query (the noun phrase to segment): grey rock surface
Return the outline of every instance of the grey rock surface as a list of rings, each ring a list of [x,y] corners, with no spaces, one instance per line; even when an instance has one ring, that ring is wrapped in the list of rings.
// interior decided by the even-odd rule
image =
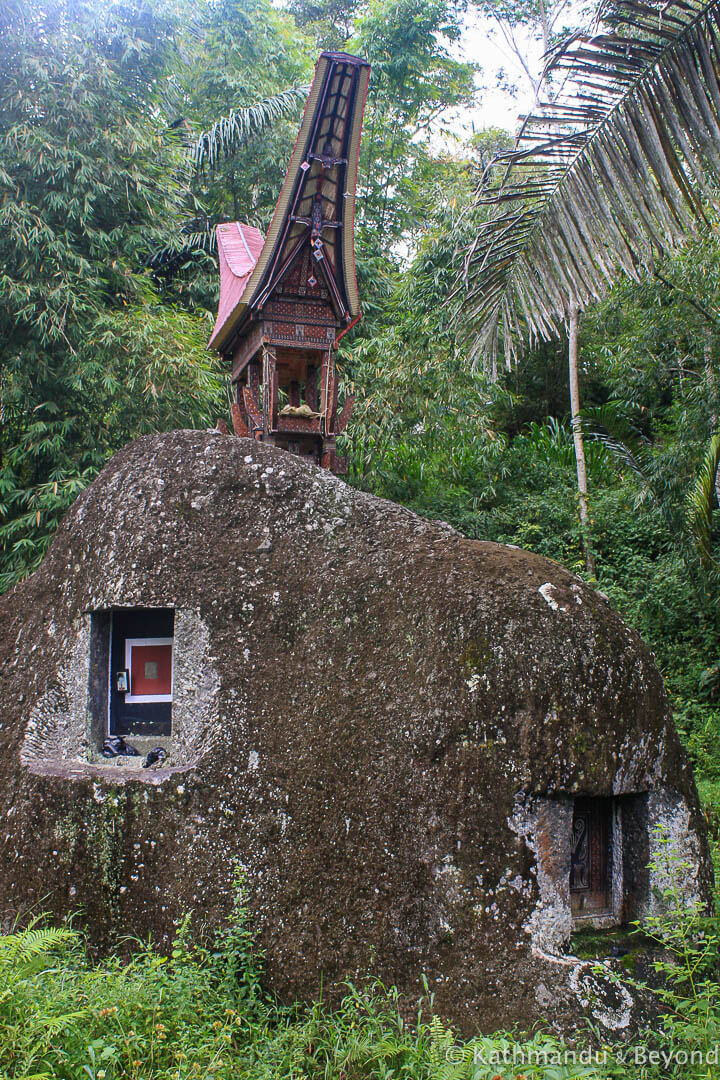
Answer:
[[[344,980],[372,971],[414,1000],[426,975],[440,1012],[467,1030],[546,1021],[567,1030],[585,1013],[616,1033],[631,1024],[632,1004],[588,990],[593,968],[568,954],[570,837],[574,796],[612,797],[625,825],[618,918],[657,906],[663,883],[646,870],[653,826],[667,819],[678,851],[692,863],[684,884],[689,903],[707,896],[710,868],[693,779],[675,732],[662,680],[647,649],[601,596],[555,563],[511,547],[467,540],[451,529],[363,493],[277,449],[218,433],[183,431],[142,438],[122,450],[70,510],[39,571],[0,601],[0,842],[0,908],[9,917],[36,904],[60,913],[80,908],[95,940],[106,944],[129,932],[167,944],[184,912],[220,925],[230,911],[233,868],[244,867],[270,982],[284,999],[338,995]],[[134,607],[174,608],[177,665],[172,740],[163,766],[145,770],[134,761],[105,762],[97,755],[103,720],[97,657],[109,610]]]

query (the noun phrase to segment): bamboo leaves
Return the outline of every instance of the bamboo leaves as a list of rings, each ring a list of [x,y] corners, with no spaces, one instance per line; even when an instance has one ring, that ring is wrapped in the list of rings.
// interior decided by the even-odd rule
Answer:
[[[494,370],[499,339],[510,358],[520,337],[554,337],[575,302],[582,308],[601,297],[620,273],[637,279],[643,268],[652,268],[656,259],[708,223],[702,206],[713,199],[720,172],[720,0],[670,0],[662,8],[642,0],[610,0],[600,12],[601,32],[592,37],[575,34],[553,52],[546,71],[563,73],[564,93],[526,119],[514,150],[498,157],[481,184],[479,202],[487,216],[465,257],[466,297],[461,317],[471,341],[473,357],[482,356],[487,370]]]
[[[229,158],[256,136],[284,116],[293,114],[306,99],[309,87],[302,86],[284,91],[245,107],[233,110],[195,138],[187,151],[187,164],[192,172],[201,173],[205,170],[215,171],[221,160]],[[199,206],[193,201],[192,211],[182,217],[176,236],[169,243],[154,251],[146,263],[156,272],[171,276],[182,262],[194,253],[214,253],[216,245],[215,221],[198,212]]]

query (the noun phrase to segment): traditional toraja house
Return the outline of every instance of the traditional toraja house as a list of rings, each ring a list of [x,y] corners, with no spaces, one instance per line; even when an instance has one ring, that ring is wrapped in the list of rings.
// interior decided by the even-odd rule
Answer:
[[[338,384],[334,355],[339,339],[361,317],[354,261],[354,207],[362,120],[370,68],[365,61],[343,53],[323,53],[319,59],[301,127],[266,239],[256,227],[236,222],[218,226],[217,237],[221,275],[221,292],[218,316],[210,342],[231,364],[236,397],[233,413],[234,433],[270,442],[335,472],[344,471],[335,449],[335,436],[344,430],[353,402],[349,398],[338,411]]]
[[[332,346],[359,311],[352,273],[352,190],[367,66],[351,57],[326,54],[321,59],[291,166],[267,240],[243,225],[219,233],[224,285],[214,343],[232,359],[242,405],[235,409],[236,439],[218,431],[149,435],[124,448],[71,508],[38,572],[0,601],[0,912],[8,921],[40,906],[62,914],[80,909],[95,941],[107,944],[126,934],[168,945],[184,912],[219,926],[231,911],[233,873],[243,867],[270,983],[284,999],[340,996],[346,981],[371,971],[415,1001],[427,980],[440,1013],[469,1031],[545,1021],[572,1030],[583,1013],[612,1034],[628,1032],[641,1011],[633,997],[573,951],[574,932],[609,931],[661,907],[670,869],[660,859],[659,825],[683,870],[676,887],[688,905],[706,901],[712,873],[693,777],[672,722],[663,682],[646,647],[597,593],[553,562],[510,547],[467,540],[449,528],[351,488],[315,462],[332,466],[337,423]],[[284,413],[278,401],[283,386],[294,411],[305,405],[321,416]]]

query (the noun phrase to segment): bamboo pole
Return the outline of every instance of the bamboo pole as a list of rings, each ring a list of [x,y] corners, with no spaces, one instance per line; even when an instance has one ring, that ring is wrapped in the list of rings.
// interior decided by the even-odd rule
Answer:
[[[705,328],[703,354],[708,398],[710,406],[711,437],[718,433],[717,396],[717,389],[712,359],[713,341],[711,329]],[[715,475],[715,490],[718,506],[720,506],[720,466]]]
[[[579,310],[577,304],[571,304],[569,313],[568,336],[568,354],[571,415],[577,474],[579,511],[585,561],[587,572],[595,578],[595,568],[590,539],[591,527],[588,503],[587,471],[580,408],[578,368],[578,338]]]

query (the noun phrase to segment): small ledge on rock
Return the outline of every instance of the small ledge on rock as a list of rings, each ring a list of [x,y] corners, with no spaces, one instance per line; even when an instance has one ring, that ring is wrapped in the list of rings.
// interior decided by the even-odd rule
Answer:
[[[29,771],[34,775],[60,778],[72,781],[91,779],[98,781],[105,781],[112,785],[123,785],[129,782],[139,782],[151,785],[161,785],[174,775],[187,772],[195,766],[188,764],[157,768],[142,768],[142,758],[124,758],[121,763],[117,760],[105,762],[95,762],[76,760],[34,761],[28,765]]]

